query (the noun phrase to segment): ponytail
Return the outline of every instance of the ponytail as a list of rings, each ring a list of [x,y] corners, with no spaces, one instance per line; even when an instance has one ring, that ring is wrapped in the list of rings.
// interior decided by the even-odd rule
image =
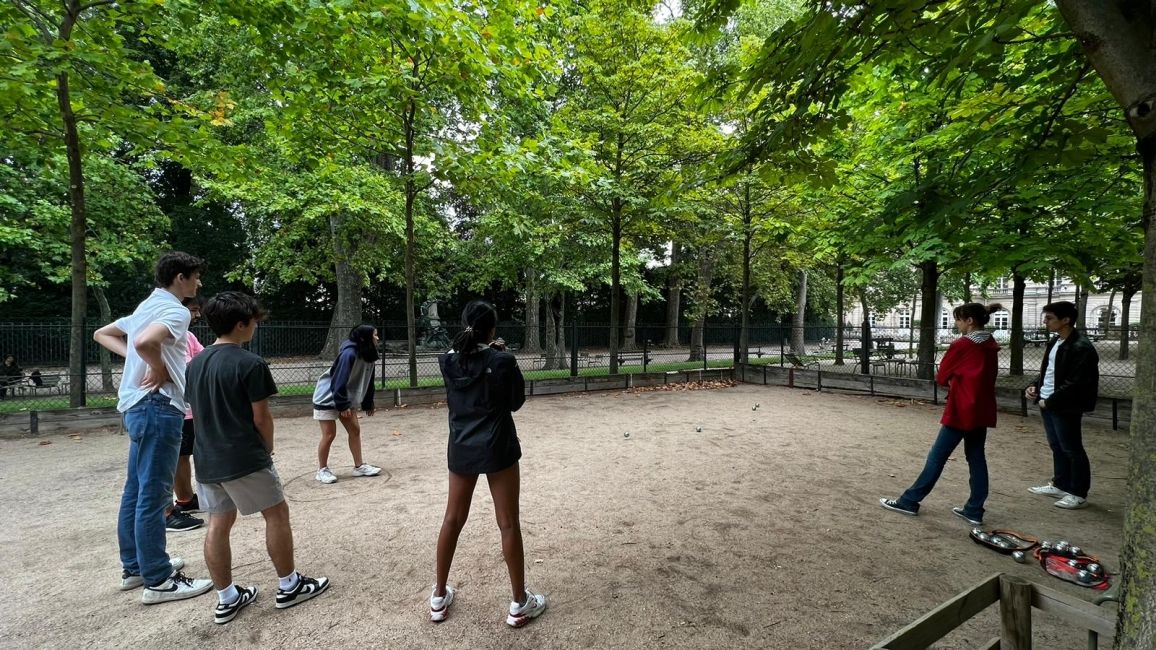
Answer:
[[[991,314],[1004,309],[1001,304],[995,303],[985,306],[979,303],[972,302],[956,307],[953,311],[953,317],[960,319],[972,319],[978,327],[983,327],[989,322]]]
[[[463,329],[453,338],[453,349],[459,356],[460,363],[464,366],[470,357],[476,353],[478,346],[489,342],[489,335],[497,325],[497,314],[495,308],[489,303],[479,300],[475,300],[468,303],[462,313],[462,323]]]

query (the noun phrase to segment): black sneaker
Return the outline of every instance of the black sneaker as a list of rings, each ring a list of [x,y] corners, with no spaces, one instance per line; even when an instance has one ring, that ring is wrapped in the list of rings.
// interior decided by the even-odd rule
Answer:
[[[193,530],[201,527],[205,524],[203,519],[196,518],[184,513],[174,510],[166,519],[166,530],[172,532],[180,532]]]
[[[214,622],[217,624],[224,624],[230,622],[236,617],[240,610],[255,600],[258,593],[258,587],[254,585],[248,588],[242,587],[236,587],[239,597],[233,602],[228,604],[218,603],[215,608],[214,613]]]
[[[910,516],[917,516],[917,511],[902,507],[896,500],[885,498],[880,498],[879,501],[881,506],[886,509]]]
[[[173,508],[173,512],[178,512],[188,514],[200,511],[198,495],[194,495],[185,505],[175,501]]]
[[[326,590],[331,582],[325,576],[317,579],[307,577],[298,573],[298,585],[292,590],[278,589],[275,607],[279,609],[289,608],[306,601],[320,594]]]

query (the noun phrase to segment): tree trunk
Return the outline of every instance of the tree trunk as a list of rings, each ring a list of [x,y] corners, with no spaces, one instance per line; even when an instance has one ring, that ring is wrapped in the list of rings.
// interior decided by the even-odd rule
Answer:
[[[1076,327],[1082,331],[1087,329],[1087,316],[1086,312],[1090,288],[1084,287],[1079,287],[1079,291],[1077,305],[1078,313]]]
[[[622,204],[620,199],[616,197],[612,201],[611,227],[612,231],[612,252],[609,339],[609,374],[613,375],[618,373],[618,355],[619,351],[618,330],[620,319],[621,284],[620,271],[620,253],[622,230]]]
[[[669,348],[676,348],[680,345],[679,328],[681,285],[679,278],[679,270],[678,261],[680,254],[680,245],[676,242],[672,242],[670,267],[668,271],[665,334],[663,345]]]
[[[870,308],[867,300],[865,288],[860,288],[859,293],[859,297],[863,314],[863,320],[861,324],[860,351],[859,363],[862,374],[870,374],[870,353],[872,337],[870,318]]]
[[[406,285],[406,311],[409,385],[412,389],[418,387],[418,376],[416,352],[416,328],[415,305],[416,278],[415,265],[415,238],[414,211],[417,189],[414,178],[415,166],[414,160],[416,104],[411,98],[406,104],[403,116],[403,128],[405,141],[404,158],[404,183],[406,235],[406,243],[404,259],[404,269]],[[416,57],[412,64],[413,78],[418,78],[420,70]]]
[[[626,321],[623,333],[623,342],[620,350],[626,352],[632,352],[638,350],[637,341],[637,316],[639,304],[639,296],[636,292],[628,295],[627,302]]]
[[[843,281],[844,271],[842,262],[839,262],[836,267],[836,297],[837,325],[835,341],[835,358],[834,365],[839,366],[844,366],[844,328],[845,298]]]
[[[791,352],[797,355],[806,355],[805,340],[805,310],[807,302],[807,295],[808,273],[805,269],[800,274],[800,279],[792,325],[791,340]]]
[[[972,285],[972,274],[968,272],[964,274],[963,285],[963,299],[964,303],[968,303],[972,302],[971,283]]]
[[[528,268],[526,272],[526,313],[525,322],[526,332],[522,351],[529,353],[540,353],[542,349],[540,338],[540,307],[541,299],[539,294],[536,269]]]
[[[741,363],[748,363],[749,356],[751,292],[751,246],[752,234],[750,224],[749,201],[745,203],[743,249],[742,256],[742,278],[740,302],[741,316],[739,339],[740,359]],[[749,188],[747,194],[749,200]]]
[[[546,325],[545,350],[546,357],[544,367],[548,370],[564,370],[569,367],[565,342],[565,324],[564,317],[565,297],[564,293],[548,295],[545,300],[545,321]]]
[[[906,357],[910,357],[911,353],[915,348],[915,321],[915,309],[919,302],[919,295],[918,292],[912,296],[911,310],[910,311],[909,336]]]
[[[1013,270],[1013,300],[1011,316],[1010,363],[1009,375],[1024,375],[1023,365],[1024,359],[1023,313],[1026,284],[1026,278],[1017,270]]]
[[[112,375],[112,364],[110,351],[103,346],[99,346],[102,392],[108,394],[116,394],[116,389]],[[97,300],[100,316],[100,323],[104,324],[112,322],[111,310],[103,287],[93,286],[93,294]]]
[[[919,264],[922,272],[921,291],[922,304],[921,309],[920,338],[918,346],[917,359],[917,376],[922,379],[934,379],[935,371],[935,360],[937,348],[938,288],[939,269],[936,260],[930,260]]]
[[[70,231],[71,267],[71,304],[69,350],[69,405],[74,408],[85,406],[86,366],[84,356],[86,331],[85,324],[87,312],[87,279],[86,236],[87,224],[82,155],[75,115],[71,103],[68,72],[61,72],[57,75],[56,94],[64,131],[67,158],[69,170],[69,193],[71,213]],[[61,40],[68,40],[68,36],[62,33]]]
[[[362,303],[363,288],[361,275],[351,264],[356,245],[347,241],[344,231],[345,215],[334,214],[330,216],[329,223],[333,245],[337,298],[325,344],[320,354],[323,359],[335,359],[350,330],[361,323],[363,318]]]
[[[1111,292],[1107,308],[1102,314],[1101,321],[1102,332],[1101,333],[1106,339],[1111,332],[1112,326],[1112,317],[1117,289],[1113,288]]]
[[[1056,5],[1102,79],[1121,107],[1137,139],[1137,148],[1143,164],[1145,250],[1141,304],[1141,327],[1136,364],[1136,384],[1131,416],[1131,446],[1124,523],[1124,544],[1121,555],[1120,597],[1115,642],[1117,650],[1150,649],[1156,634],[1156,536],[1151,532],[1156,529],[1156,228],[1152,225],[1156,217],[1156,53],[1151,46],[1151,36],[1156,30],[1156,12],[1140,3],[1120,1],[1088,3],[1077,0],[1057,0]]]
[[[1050,271],[1048,283],[1047,300],[1046,304],[1050,304],[1053,300],[1053,295],[1056,276],[1054,269]]]
[[[1130,305],[1135,291],[1126,289],[1122,292],[1121,307],[1121,315],[1120,332],[1121,340],[1119,350],[1119,360],[1125,360],[1129,359],[1130,353],[1129,343],[1130,337]]]
[[[697,285],[695,289],[695,311],[696,315],[691,329],[689,361],[701,361],[706,357],[705,340],[705,327],[715,267],[714,254],[708,251],[702,254],[699,264]]]

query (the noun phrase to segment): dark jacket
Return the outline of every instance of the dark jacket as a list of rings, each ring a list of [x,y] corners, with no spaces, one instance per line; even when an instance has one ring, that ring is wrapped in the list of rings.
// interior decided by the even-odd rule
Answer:
[[[23,382],[23,371],[18,364],[7,365],[0,362],[0,386],[6,386],[18,384]]]
[[[525,403],[525,383],[514,355],[487,348],[470,355],[464,365],[457,351],[439,355],[439,364],[445,383],[449,415],[448,463],[450,471],[459,474],[481,474],[497,472],[514,464],[522,455],[512,414]]]
[[[1045,400],[1047,410],[1057,413],[1075,413],[1090,412],[1095,409],[1098,393],[1099,372],[1098,367],[1099,358],[1093,343],[1078,330],[1073,329],[1070,335],[1063,342],[1056,354],[1055,385],[1053,394]],[[1037,391],[1037,400],[1047,370],[1051,351],[1061,339],[1054,337],[1049,342],[1044,353],[1039,376],[1034,383]]]

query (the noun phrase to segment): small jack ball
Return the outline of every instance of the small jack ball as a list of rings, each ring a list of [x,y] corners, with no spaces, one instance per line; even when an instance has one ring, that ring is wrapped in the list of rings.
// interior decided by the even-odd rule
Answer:
[[[625,438],[629,438],[630,437],[630,433],[628,432],[624,432],[624,434],[623,434]]]
[[[1017,550],[1018,551],[1013,551],[1012,556],[1013,560],[1021,564],[1026,562],[1026,556],[1024,552]]]
[[[702,432],[702,428],[701,426],[697,426],[696,428],[696,432]]]

